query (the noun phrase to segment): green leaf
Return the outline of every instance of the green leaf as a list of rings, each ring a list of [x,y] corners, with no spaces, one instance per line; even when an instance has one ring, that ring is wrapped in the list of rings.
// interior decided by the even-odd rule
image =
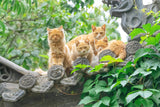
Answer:
[[[135,73],[131,74],[131,76],[134,76],[138,74],[143,74],[141,75],[146,76],[152,73],[152,71],[147,71],[149,72],[146,71],[142,68],[137,68],[139,69],[135,69],[137,70],[133,72]]]
[[[96,65],[92,70],[89,71],[92,72],[96,72],[101,70],[99,69],[102,69],[104,65],[105,64],[98,64],[100,65]]]
[[[96,86],[100,86],[103,87],[107,86],[107,85],[106,81],[102,80],[99,80],[97,84],[96,85]]]
[[[132,39],[136,36],[141,33],[146,33],[143,29],[139,28],[134,29],[129,35],[131,36],[131,40]]]
[[[39,56],[44,58],[49,59],[48,55],[39,55]]]
[[[102,103],[107,106],[111,105],[110,104],[110,100],[111,101],[110,97],[106,96],[106,97],[101,98]]]
[[[87,96],[85,98],[81,99],[81,102],[80,100],[79,105],[82,104],[88,104],[94,101],[96,101],[93,97]]]
[[[136,98],[139,94],[140,93],[136,91],[133,93],[132,91],[131,94],[129,93],[126,98],[127,105],[129,103]]]
[[[120,83],[123,87],[129,82],[127,80],[124,80],[120,81]]]
[[[100,59],[100,63],[102,61],[109,61],[108,64],[116,62],[123,62],[123,60],[119,58],[115,58],[109,55],[107,55],[103,57]]]
[[[153,25],[150,30],[150,35],[151,35],[158,30],[160,30],[160,25]]]
[[[111,86],[111,90],[112,89],[121,84],[121,81],[117,81],[116,83]]]
[[[153,103],[152,100],[145,99],[141,98],[138,98],[135,102],[135,106],[137,107],[141,107],[143,104],[143,107],[153,107]]]
[[[3,22],[1,20],[0,22],[0,35],[3,34],[4,34],[5,30],[5,26]]]
[[[146,48],[142,49],[144,48],[137,50],[135,55],[134,62],[135,64],[139,59],[139,58],[143,57],[149,54],[154,52],[154,50],[152,49]]]
[[[92,107],[100,107],[100,106],[102,103],[101,99],[100,101],[96,102]]]
[[[112,90],[108,87],[109,88],[103,87],[96,87],[95,90],[96,94],[100,93],[101,92],[110,92]]]
[[[148,24],[142,25],[143,29],[146,31],[148,32],[146,33],[150,33],[151,29],[151,24],[149,22]]]
[[[141,89],[142,90],[143,89],[143,85],[134,85],[136,86],[132,86],[132,90],[135,89]]]
[[[150,91],[139,91],[139,95],[144,98],[147,98],[151,96],[152,94],[152,92]]]
[[[151,98],[157,105],[158,107],[160,103],[160,92],[154,92],[154,93]]]

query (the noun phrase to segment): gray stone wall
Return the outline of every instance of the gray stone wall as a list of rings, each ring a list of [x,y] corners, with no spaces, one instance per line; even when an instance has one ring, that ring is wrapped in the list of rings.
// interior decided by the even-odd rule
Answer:
[[[23,98],[16,102],[4,102],[3,100],[3,103],[1,98],[0,101],[0,107],[81,107],[76,105],[79,103],[80,99],[80,95],[65,95],[61,93],[48,93],[42,94],[30,93],[28,94]]]

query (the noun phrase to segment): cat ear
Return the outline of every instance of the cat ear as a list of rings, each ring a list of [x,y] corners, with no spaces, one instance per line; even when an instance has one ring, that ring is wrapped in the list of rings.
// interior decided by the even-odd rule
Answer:
[[[63,29],[63,25],[61,25],[58,29],[62,30]]]
[[[79,42],[77,39],[75,42],[76,46],[78,46]]]
[[[92,26],[92,30],[93,32],[97,29],[96,28],[93,24]]]
[[[105,23],[103,26],[100,27],[105,31],[106,27]]]
[[[103,39],[104,42],[108,42],[108,38],[105,36]]]
[[[89,40],[88,37],[85,41],[85,43],[89,44]]]

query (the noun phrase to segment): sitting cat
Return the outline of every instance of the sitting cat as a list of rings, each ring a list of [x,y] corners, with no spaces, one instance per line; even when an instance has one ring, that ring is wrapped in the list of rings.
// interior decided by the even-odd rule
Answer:
[[[80,57],[84,57],[88,59],[91,64],[93,53],[93,52],[89,43],[89,39],[84,40],[86,41],[82,40],[79,40],[81,41],[76,40],[74,45],[72,46],[71,55],[72,61],[76,61],[75,60]]]
[[[107,38],[106,40],[107,37],[103,38],[105,39],[99,40],[95,43],[95,45],[96,49],[100,52],[98,54],[102,52],[104,50],[109,49],[113,52],[114,52],[117,58],[124,59],[126,58],[126,44],[123,42],[119,40],[112,40],[108,42]],[[109,64],[105,64],[104,67],[108,65]]]
[[[106,36],[102,39],[98,40],[95,41],[95,47],[97,52],[99,52],[103,49],[107,47],[108,47],[108,38]]]
[[[105,37],[105,26],[106,28],[105,23],[104,25],[100,27],[95,27],[93,24],[92,27],[92,33],[91,33],[87,35],[81,35],[73,39],[67,43],[68,46],[71,51],[72,49],[72,45],[76,43],[74,42],[77,40],[86,40],[84,39],[88,38],[90,42],[90,44],[92,47],[94,54],[97,55],[97,52],[95,48],[95,40],[99,40]]]
[[[58,28],[51,29],[47,28],[48,34],[48,39],[49,49],[50,47],[49,52],[49,68],[54,65],[61,65],[65,68],[71,67],[71,63],[70,52],[68,47],[65,43],[65,37],[64,33],[63,26],[61,26]]]

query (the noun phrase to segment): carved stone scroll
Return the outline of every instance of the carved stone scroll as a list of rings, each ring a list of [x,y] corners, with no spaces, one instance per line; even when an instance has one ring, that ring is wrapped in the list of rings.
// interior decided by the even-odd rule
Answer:
[[[129,61],[132,62],[134,61],[134,57],[135,56],[131,55],[125,59],[124,62],[119,63],[118,66],[125,66]]]
[[[74,73],[73,76],[66,78],[63,79],[59,82],[63,85],[68,86],[73,86],[77,85],[77,84],[81,79],[83,75],[82,73]]]
[[[142,48],[142,45],[137,41],[133,41],[129,42],[126,46],[126,51],[128,55],[134,55],[138,49]]]
[[[11,69],[5,66],[0,64],[0,81],[1,81],[5,82],[10,80],[12,76],[12,72],[13,73]]]
[[[26,93],[26,91],[21,89],[15,89],[17,90],[13,90],[7,91],[2,93],[2,97],[4,101],[13,102],[15,102],[22,98]]]
[[[37,78],[37,83],[31,90],[32,92],[39,93],[44,93],[49,91],[54,85],[54,81],[49,81],[47,77],[48,76],[41,76]]]
[[[30,89],[34,86],[36,82],[36,78],[34,76],[30,75],[25,75],[21,77],[19,81],[19,87],[23,89]]]
[[[51,67],[48,71],[48,78],[52,80],[57,80],[61,79],[64,75],[65,74],[65,70],[64,70],[63,66],[59,65],[55,65]]]
[[[107,55],[109,55],[113,57],[117,57],[116,56],[111,50],[107,49],[105,50],[103,50],[99,55],[99,60],[103,57]],[[107,63],[109,61],[103,61],[100,63]]]
[[[79,64],[81,64],[90,65],[88,59],[86,58],[81,57],[83,58],[78,58],[73,62],[73,66],[75,66]]]

